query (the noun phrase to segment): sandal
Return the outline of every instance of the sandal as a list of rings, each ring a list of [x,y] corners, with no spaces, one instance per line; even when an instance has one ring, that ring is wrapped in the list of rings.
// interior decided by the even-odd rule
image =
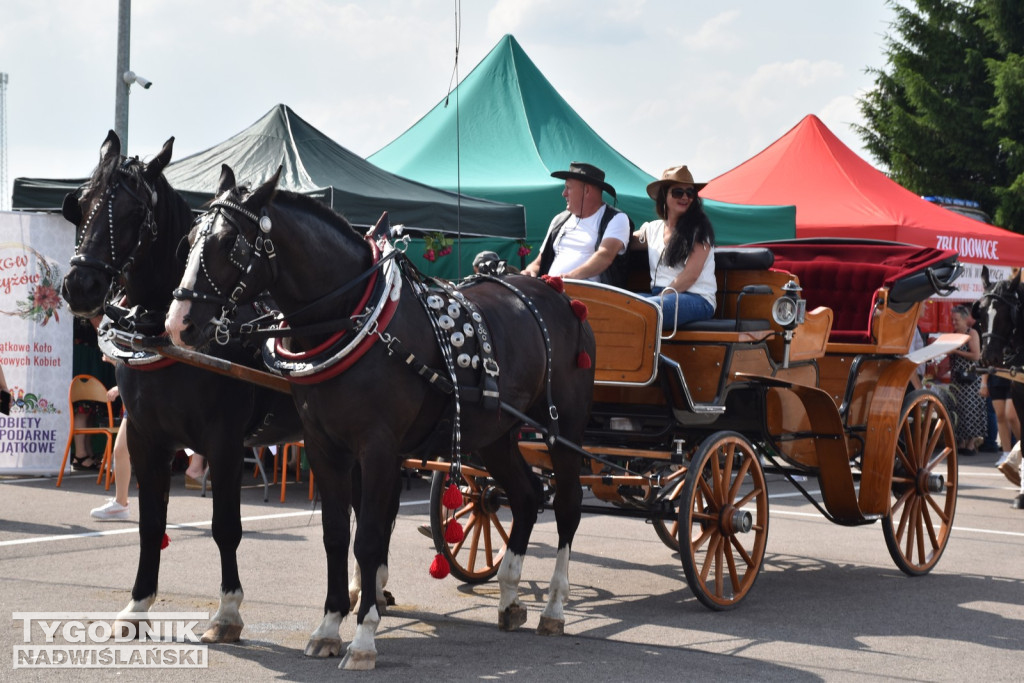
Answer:
[[[84,458],[80,458],[76,456],[72,456],[71,461],[73,471],[77,471],[90,470],[95,471],[99,469],[99,463],[94,456],[87,456]]]

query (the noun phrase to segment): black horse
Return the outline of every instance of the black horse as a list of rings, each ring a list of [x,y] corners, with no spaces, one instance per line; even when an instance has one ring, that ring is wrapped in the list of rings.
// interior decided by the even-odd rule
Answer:
[[[156,599],[162,537],[165,532],[172,457],[177,450],[188,446],[208,458],[214,495],[212,531],[221,559],[221,604],[203,638],[204,642],[237,642],[243,625],[238,609],[243,596],[235,555],[242,533],[240,518],[240,489],[246,446],[301,440],[301,423],[288,395],[147,354],[128,350],[117,365],[116,378],[127,413],[126,439],[138,484],[140,551],[138,570],[130,602],[122,614],[147,612]],[[70,194],[64,204],[64,217],[79,228],[80,243],[63,284],[63,295],[74,314],[92,319],[105,309],[133,334],[160,334],[173,289],[184,271],[184,261],[176,257],[176,248],[192,227],[192,213],[183,198],[171,188],[161,172],[171,159],[173,137],[148,164],[121,155],[119,138],[111,131],[100,148],[100,162],[78,198]],[[235,343],[217,352],[219,356],[255,367],[254,355]]]
[[[972,306],[972,316],[979,328],[981,339],[981,355],[979,363],[985,366],[1008,369],[1017,374],[1024,373],[1024,287],[1019,270],[1011,279],[992,282],[988,267],[982,267],[982,278],[985,294]],[[1019,420],[1024,420],[1024,383],[1015,380],[1011,383],[1010,396]],[[1013,500],[1012,506],[1017,509],[1024,509],[1024,491]]]
[[[475,452],[506,492],[514,520],[500,571],[499,627],[514,629],[527,619],[516,593],[524,556],[544,493],[518,451],[517,436],[524,419],[546,427],[557,488],[554,506],[559,536],[557,560],[548,601],[538,631],[559,634],[564,626],[563,604],[568,597],[568,551],[581,516],[580,455],[568,444],[580,442],[589,411],[594,373],[585,358],[594,354],[594,334],[566,296],[540,280],[518,276],[504,278],[480,277],[457,289],[434,281],[435,290],[387,240],[357,234],[346,220],[308,197],[275,189],[279,174],[249,194],[237,189],[231,170],[224,166],[218,196],[204,222],[193,230],[188,266],[165,325],[176,343],[198,348],[223,331],[234,307],[265,288],[276,299],[289,326],[289,340],[268,344],[263,356],[292,380],[292,394],[304,423],[308,455],[323,497],[324,543],[328,561],[328,585],[324,620],[312,636],[306,652],[341,646],[337,627],[349,608],[349,594],[343,589],[350,535],[348,514],[353,466],[360,472],[363,494],[357,513],[354,551],[364,587],[375,578],[396,513],[402,455]],[[376,652],[373,641],[379,618],[373,598],[364,592],[358,608],[356,633],[342,667],[374,668]]]

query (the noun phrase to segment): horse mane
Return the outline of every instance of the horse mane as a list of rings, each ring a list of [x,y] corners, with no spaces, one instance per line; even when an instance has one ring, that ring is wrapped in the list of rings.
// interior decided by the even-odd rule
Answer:
[[[101,160],[82,189],[82,199],[87,206],[92,204],[112,182],[113,177],[118,171],[121,161],[121,157],[111,157],[101,158]]]
[[[347,234],[356,239],[358,243],[363,244],[364,240],[347,219],[321,202],[307,195],[287,190],[279,190],[274,194],[273,202],[278,203],[284,206],[305,211],[312,214],[319,219],[330,225],[343,234]]]

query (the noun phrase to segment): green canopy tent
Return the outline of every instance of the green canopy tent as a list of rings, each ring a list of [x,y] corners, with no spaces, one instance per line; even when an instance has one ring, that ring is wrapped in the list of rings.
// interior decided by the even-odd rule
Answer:
[[[492,249],[503,240],[512,243],[525,237],[524,207],[485,199],[472,198],[403,178],[381,169],[339,145],[298,116],[286,105],[277,105],[251,126],[214,147],[174,162],[164,171],[168,180],[196,209],[210,199],[217,185],[222,163],[233,169],[239,182],[253,186],[267,180],[281,164],[284,168],[279,187],[313,196],[336,210],[356,225],[372,225],[386,209],[393,225],[402,224],[414,232],[436,232],[486,238],[480,241],[480,249]],[[66,193],[76,191],[86,179],[58,180],[19,178],[15,180],[14,209],[59,210]],[[410,256],[418,256],[418,250],[410,249]]]
[[[603,169],[617,192],[617,207],[627,212],[636,224],[656,218],[646,187],[653,179],[601,139],[558,93],[511,35],[506,35],[457,87],[453,93],[392,142],[368,158],[378,166],[434,186],[500,201],[520,203],[526,207],[528,241],[535,247],[541,243],[552,216],[566,208],[561,195],[563,181],[550,177],[552,171],[567,169],[571,161],[589,162]],[[736,244],[769,239],[783,239],[795,237],[795,208],[742,206],[706,200],[705,205],[720,244]],[[499,253],[513,259],[514,248]]]

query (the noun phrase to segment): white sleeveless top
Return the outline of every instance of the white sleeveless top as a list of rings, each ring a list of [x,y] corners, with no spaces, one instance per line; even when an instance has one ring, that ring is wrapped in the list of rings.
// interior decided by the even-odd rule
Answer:
[[[664,220],[658,220],[644,223],[641,227],[646,240],[651,278],[651,287],[667,287],[685,267],[686,261],[676,267],[670,267],[664,261],[664,252],[666,245],[664,239]],[[713,309],[716,305],[717,282],[714,269],[715,258],[714,251],[714,245],[709,251],[703,267],[696,281],[687,291],[700,296],[710,303]]]

